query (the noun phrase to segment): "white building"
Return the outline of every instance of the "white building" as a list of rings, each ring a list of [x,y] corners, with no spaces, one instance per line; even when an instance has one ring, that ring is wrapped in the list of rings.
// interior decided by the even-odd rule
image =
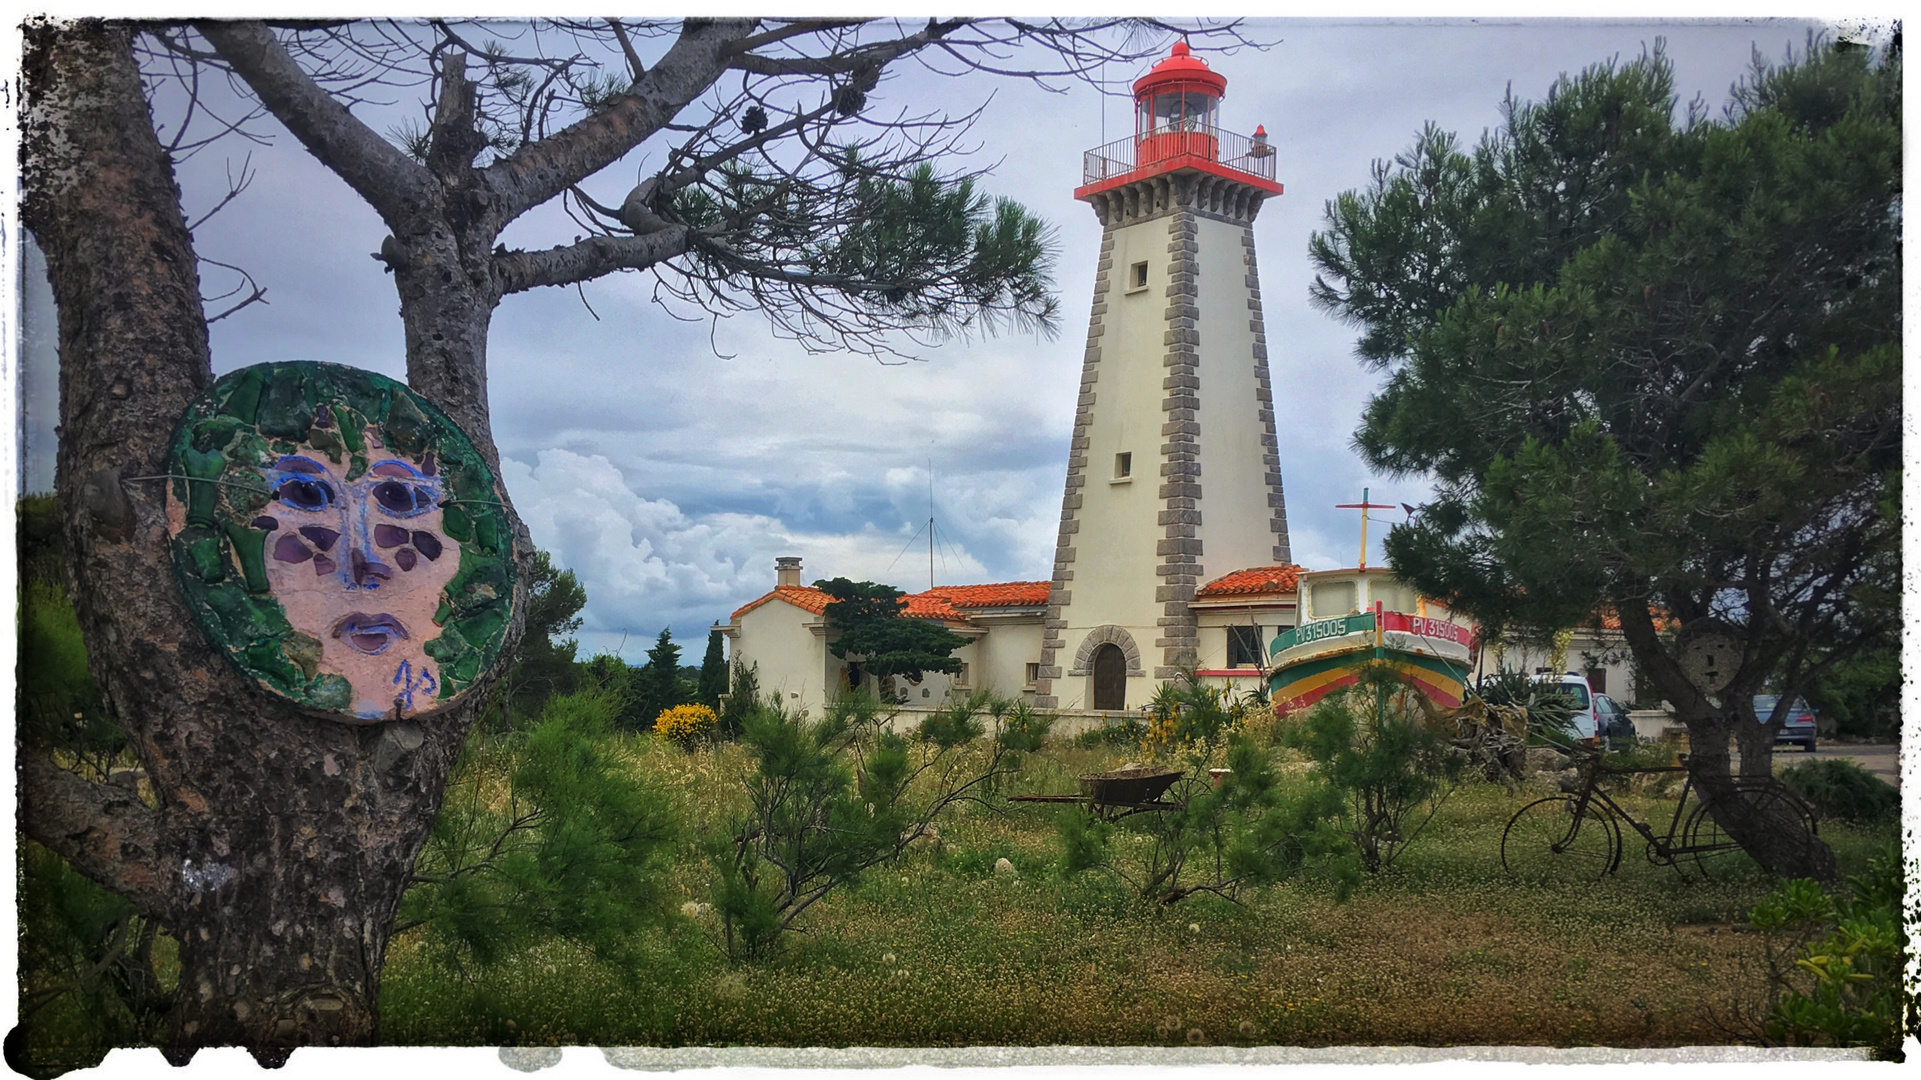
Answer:
[[[938,707],[951,691],[969,692],[984,687],[1004,696],[1033,701],[1043,619],[1048,597],[1047,582],[1014,582],[984,585],[942,586],[908,596],[903,616],[933,619],[970,640],[953,654],[963,665],[957,676],[929,672],[917,680],[879,680],[860,671],[857,657],[852,662],[833,656],[823,614],[830,598],[824,591],[802,584],[802,560],[798,556],[776,559],[776,588],[736,610],[723,630],[733,656],[754,665],[762,693],[778,693],[788,708],[817,713],[827,699],[857,684],[911,709]]]

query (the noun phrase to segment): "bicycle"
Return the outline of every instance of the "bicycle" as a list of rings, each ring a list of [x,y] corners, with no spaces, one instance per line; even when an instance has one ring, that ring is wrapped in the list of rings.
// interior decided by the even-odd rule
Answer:
[[[1628,824],[1646,840],[1649,863],[1671,867],[1687,879],[1679,859],[1690,855],[1702,881],[1727,877],[1743,848],[1725,833],[1710,811],[1706,793],[1697,789],[1695,773],[1684,754],[1679,765],[1628,769],[1608,768],[1598,752],[1591,752],[1579,790],[1530,802],[1511,817],[1502,835],[1502,865],[1515,877],[1530,881],[1569,883],[1596,881],[1619,868],[1623,837],[1617,820]],[[1636,818],[1600,787],[1601,778],[1686,771],[1688,777],[1664,836]],[[1791,841],[1812,848],[1819,834],[1811,808],[1787,787],[1771,777],[1764,780],[1734,780],[1727,796],[1745,803],[1741,816],[1761,815],[1775,821],[1793,820],[1798,826]],[[1696,800],[1689,813],[1690,795]]]

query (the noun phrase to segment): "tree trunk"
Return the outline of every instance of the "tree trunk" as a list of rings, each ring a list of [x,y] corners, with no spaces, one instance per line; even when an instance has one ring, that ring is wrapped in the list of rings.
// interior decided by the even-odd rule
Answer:
[[[29,26],[25,63],[25,220],[44,249],[59,313],[61,425],[56,485],[69,549],[70,584],[96,679],[153,785],[157,806],[137,805],[42,762],[22,768],[22,828],[169,927],[181,949],[169,1058],[183,1064],[200,1046],[242,1044],[272,1064],[300,1045],[365,1045],[377,1042],[379,977],[394,913],[485,685],[474,686],[459,705],[400,723],[358,726],[313,719],[246,679],[204,640],[173,581],[160,475],[166,471],[166,444],[181,412],[210,379],[207,336],[192,247],[168,156],[155,137],[125,25],[40,22]],[[485,429],[469,428],[477,444],[493,450]],[[471,403],[453,415],[472,425]],[[139,842],[102,843],[122,834]]]
[[[1614,601],[1627,642],[1636,662],[1666,700],[1672,703],[1689,734],[1691,775],[1715,822],[1754,860],[1769,871],[1791,877],[1809,877],[1832,884],[1838,874],[1832,850],[1817,837],[1809,837],[1805,826],[1785,800],[1755,799],[1753,786],[1771,779],[1773,727],[1755,723],[1746,709],[1719,704],[1744,702],[1761,676],[1744,670],[1733,685],[1722,691],[1718,703],[1694,686],[1657,634],[1644,597]],[[1731,739],[1739,743],[1742,756],[1738,784],[1729,748]]]
[[[1697,789],[1715,823],[1763,868],[1787,877],[1807,877],[1831,884],[1838,877],[1833,852],[1821,839],[1809,835],[1806,821],[1797,813],[1794,802],[1763,793],[1761,786],[1771,781],[1772,731],[1768,725],[1757,724],[1736,709],[1683,717],[1690,735],[1690,761]],[[1737,775],[1728,749],[1731,738],[1740,747],[1741,763]]]

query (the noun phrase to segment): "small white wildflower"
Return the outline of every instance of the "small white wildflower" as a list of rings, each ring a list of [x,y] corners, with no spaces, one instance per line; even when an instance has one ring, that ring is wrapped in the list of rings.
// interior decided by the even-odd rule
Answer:
[[[1199,933],[1201,929],[1199,923],[1188,923],[1188,929],[1193,933]]]
[[[690,919],[698,918],[701,913],[702,904],[691,900],[682,904],[680,908],[682,915]]]
[[[1004,857],[1000,857],[996,862],[994,866],[994,873],[998,875],[1012,875],[1018,872],[1010,860]]]
[[[896,954],[889,952],[883,955],[882,959],[884,964],[893,965],[896,963]]]

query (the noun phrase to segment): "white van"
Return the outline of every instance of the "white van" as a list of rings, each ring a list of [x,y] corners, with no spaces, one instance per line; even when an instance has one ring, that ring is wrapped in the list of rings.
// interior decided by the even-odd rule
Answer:
[[[1599,728],[1599,714],[1594,695],[1585,675],[1569,672],[1558,677],[1557,691],[1568,699],[1573,709],[1573,726],[1576,737],[1585,740],[1596,738]],[[1536,675],[1536,682],[1557,683],[1557,677],[1550,672]]]

